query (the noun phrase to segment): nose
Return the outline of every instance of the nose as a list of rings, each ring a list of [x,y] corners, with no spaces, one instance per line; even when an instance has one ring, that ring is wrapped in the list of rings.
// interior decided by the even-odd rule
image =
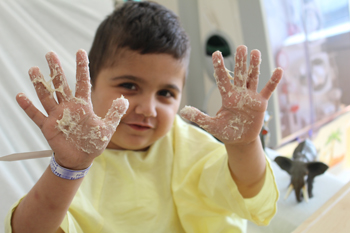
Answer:
[[[155,117],[157,116],[156,105],[156,99],[155,101],[154,97],[146,97],[142,96],[144,97],[138,99],[138,101],[137,105],[135,109],[135,112],[138,114],[144,115],[146,117]]]

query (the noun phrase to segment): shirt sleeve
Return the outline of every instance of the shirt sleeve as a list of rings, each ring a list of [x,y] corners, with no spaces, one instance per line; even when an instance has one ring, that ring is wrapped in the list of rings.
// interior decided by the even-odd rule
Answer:
[[[246,225],[245,219],[253,222],[258,225],[267,225],[276,213],[276,204],[278,197],[278,192],[274,180],[272,171],[268,163],[265,175],[266,176],[263,188],[255,197],[248,199],[243,198],[231,176],[228,166],[227,154],[215,155],[218,151],[214,151],[198,161],[181,180],[174,181],[174,197],[178,210],[179,216],[184,227],[189,232],[222,232],[222,230],[229,230],[233,232],[243,232]]]
[[[246,220],[251,221],[258,225],[267,225],[275,214],[278,197],[278,191],[270,165],[268,160],[266,164],[265,181],[262,189],[254,198],[244,199],[240,193],[229,171],[228,158],[227,152],[223,144],[211,139],[211,136],[204,132],[191,126],[181,125],[179,122],[180,128],[174,132],[174,138],[175,152],[174,159],[172,189],[175,202],[181,222],[186,232],[246,232]]]
[[[82,190],[83,184],[82,184],[76,194],[60,226],[62,230],[66,233],[77,233],[96,232],[100,232],[103,227],[104,223],[104,219],[92,204],[90,199],[86,197],[86,195]],[[91,173],[89,177],[88,175],[83,182],[87,182],[90,177],[91,179]]]
[[[94,215],[94,218],[88,218],[92,213],[96,212],[92,209],[82,201],[80,196],[74,198],[78,200],[75,200],[72,204],[62,222],[60,226],[62,230],[66,233],[84,233],[83,229],[81,228],[81,224],[78,223],[77,219],[85,225],[92,231],[89,232],[99,232],[101,228],[101,224],[104,220],[101,220],[100,216]],[[11,221],[13,213],[19,204],[25,196],[13,204],[5,218],[5,233],[12,233]]]
[[[8,212],[6,217],[5,218],[5,233],[12,233],[12,230],[11,221],[13,213],[17,207],[24,197],[22,197],[22,198],[13,204]]]
[[[65,217],[60,226],[62,230],[66,233],[83,233],[83,231],[80,227],[79,225],[69,211],[68,211]]]
[[[61,227],[64,232],[75,233],[83,233],[79,227],[79,225],[75,224],[75,220],[72,216],[71,217],[69,212],[68,212],[65,217],[61,225]],[[26,196],[23,196],[23,197],[13,204],[8,212],[7,216],[5,218],[5,233],[12,233],[12,230],[11,221],[13,213],[19,204],[23,199]],[[78,228],[76,227],[77,225],[78,227]]]
[[[266,157],[266,166],[265,181],[264,185],[259,193],[255,197],[251,198],[244,199],[245,204],[250,213],[251,221],[258,225],[268,225],[273,217],[276,213],[277,209],[277,203],[279,196],[279,194],[274,175],[270,164],[270,160]]]
[[[227,155],[223,155],[222,157],[217,157],[207,161],[203,169],[198,186],[200,191],[212,201],[209,201],[218,206],[232,211],[242,218],[246,219],[253,222],[258,225],[268,225],[275,214],[277,202],[279,195],[277,187],[271,167],[268,159],[266,156],[266,164],[265,181],[263,186],[259,193],[254,198],[243,198],[231,176],[228,166]]]

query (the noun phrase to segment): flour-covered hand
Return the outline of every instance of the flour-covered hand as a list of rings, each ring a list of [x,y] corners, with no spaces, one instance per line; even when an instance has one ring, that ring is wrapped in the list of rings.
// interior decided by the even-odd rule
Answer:
[[[30,100],[22,93],[17,95],[17,100],[19,104],[26,113],[41,130],[55,154],[56,161],[62,166],[73,169],[79,169],[88,167],[96,156],[101,154],[108,144],[118,125],[121,118],[125,113],[129,104],[126,99],[122,98],[114,100],[106,116],[102,119],[96,115],[93,111],[91,100],[91,88],[87,54],[84,50],[79,50],[76,55],[77,70],[76,75],[76,91],[74,96],[68,85],[62,68],[59,60],[56,54],[52,52],[47,53],[46,57],[50,70],[50,80],[46,81],[43,76],[38,67],[33,67],[29,70],[29,74],[38,96],[48,116],[46,116],[34,106]],[[54,87],[50,86],[52,81]],[[53,97],[55,93],[57,100]]]
[[[230,76],[230,71],[225,68],[223,57],[219,51],[215,52],[212,57],[215,71],[214,75],[222,98],[222,106],[215,117],[208,116],[194,107],[186,106],[180,113],[182,117],[195,123],[226,144],[247,144],[255,140],[259,134],[263,124],[264,116],[268,101],[272,93],[275,89],[281,78],[283,72],[281,68],[276,68],[270,79],[260,93],[257,92],[260,66],[260,52],[256,50],[251,51],[249,68],[247,71],[247,47],[242,45],[237,48],[235,59],[234,77]]]

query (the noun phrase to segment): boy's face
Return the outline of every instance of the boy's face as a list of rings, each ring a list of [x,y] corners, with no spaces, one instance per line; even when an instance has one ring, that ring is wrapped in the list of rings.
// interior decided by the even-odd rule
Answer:
[[[126,113],[122,118],[107,148],[114,149],[145,150],[157,140],[163,136],[171,129],[174,119],[179,107],[186,73],[186,65],[180,61],[167,54],[147,54],[143,55],[127,49],[118,60],[117,65],[110,68],[102,69],[97,78],[94,86],[92,90],[92,101],[95,113],[99,116],[103,118],[107,112],[111,105],[113,100],[123,95],[129,102],[129,108]]]

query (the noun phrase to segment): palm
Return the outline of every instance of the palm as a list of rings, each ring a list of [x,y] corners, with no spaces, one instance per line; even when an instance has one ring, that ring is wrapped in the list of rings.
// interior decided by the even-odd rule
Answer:
[[[78,104],[73,101],[63,104],[65,105],[59,105],[52,111],[50,113],[41,128],[42,132],[52,149],[57,154],[70,154],[74,153],[75,157],[69,157],[69,161],[64,161],[65,157],[60,159],[63,164],[78,164],[88,156],[92,159],[101,154],[106,147],[111,137],[115,130],[115,126],[96,116],[92,110],[91,105],[87,105]]]
[[[222,106],[214,118],[204,114],[192,107],[188,107],[187,110],[182,111],[182,116],[187,119],[196,123],[223,142],[229,144],[244,143],[248,143],[257,138],[263,123],[264,113],[267,107],[267,102],[278,83],[282,75],[282,69],[276,69],[269,82],[260,93],[257,93],[260,59],[260,52],[256,50],[251,52],[250,65],[248,71],[246,68],[246,46],[241,46],[237,48],[236,59],[236,64],[234,72],[233,85],[230,81],[232,78],[224,66],[224,62],[220,52],[213,53],[213,61],[215,72],[215,76],[220,93],[222,97]]]
[[[217,137],[224,142],[228,142],[233,141],[237,142],[242,141],[252,141],[259,133],[262,126],[263,119],[265,110],[268,102],[259,95],[248,90],[237,93],[233,90],[231,91],[234,93],[230,98],[223,99],[221,108],[213,119],[212,133]]]
[[[19,95],[18,102],[32,120],[38,125],[49,144],[57,156],[56,160],[67,167],[73,168],[86,163],[90,163],[96,157],[101,154],[106,147],[115,130],[122,116],[125,112],[128,106],[127,100],[123,99],[119,99],[115,100],[105,118],[103,119],[95,115],[93,111],[90,96],[90,88],[87,56],[84,51],[77,52],[77,83],[75,96],[73,96],[71,91],[68,86],[57,56],[53,53],[48,53],[47,58],[51,72],[51,78],[56,89],[51,89],[50,82],[46,82],[43,76],[37,67],[31,68],[29,72],[30,76],[35,87],[39,98],[48,115],[47,118],[26,99]],[[57,102],[53,97],[53,92],[56,92]]]

